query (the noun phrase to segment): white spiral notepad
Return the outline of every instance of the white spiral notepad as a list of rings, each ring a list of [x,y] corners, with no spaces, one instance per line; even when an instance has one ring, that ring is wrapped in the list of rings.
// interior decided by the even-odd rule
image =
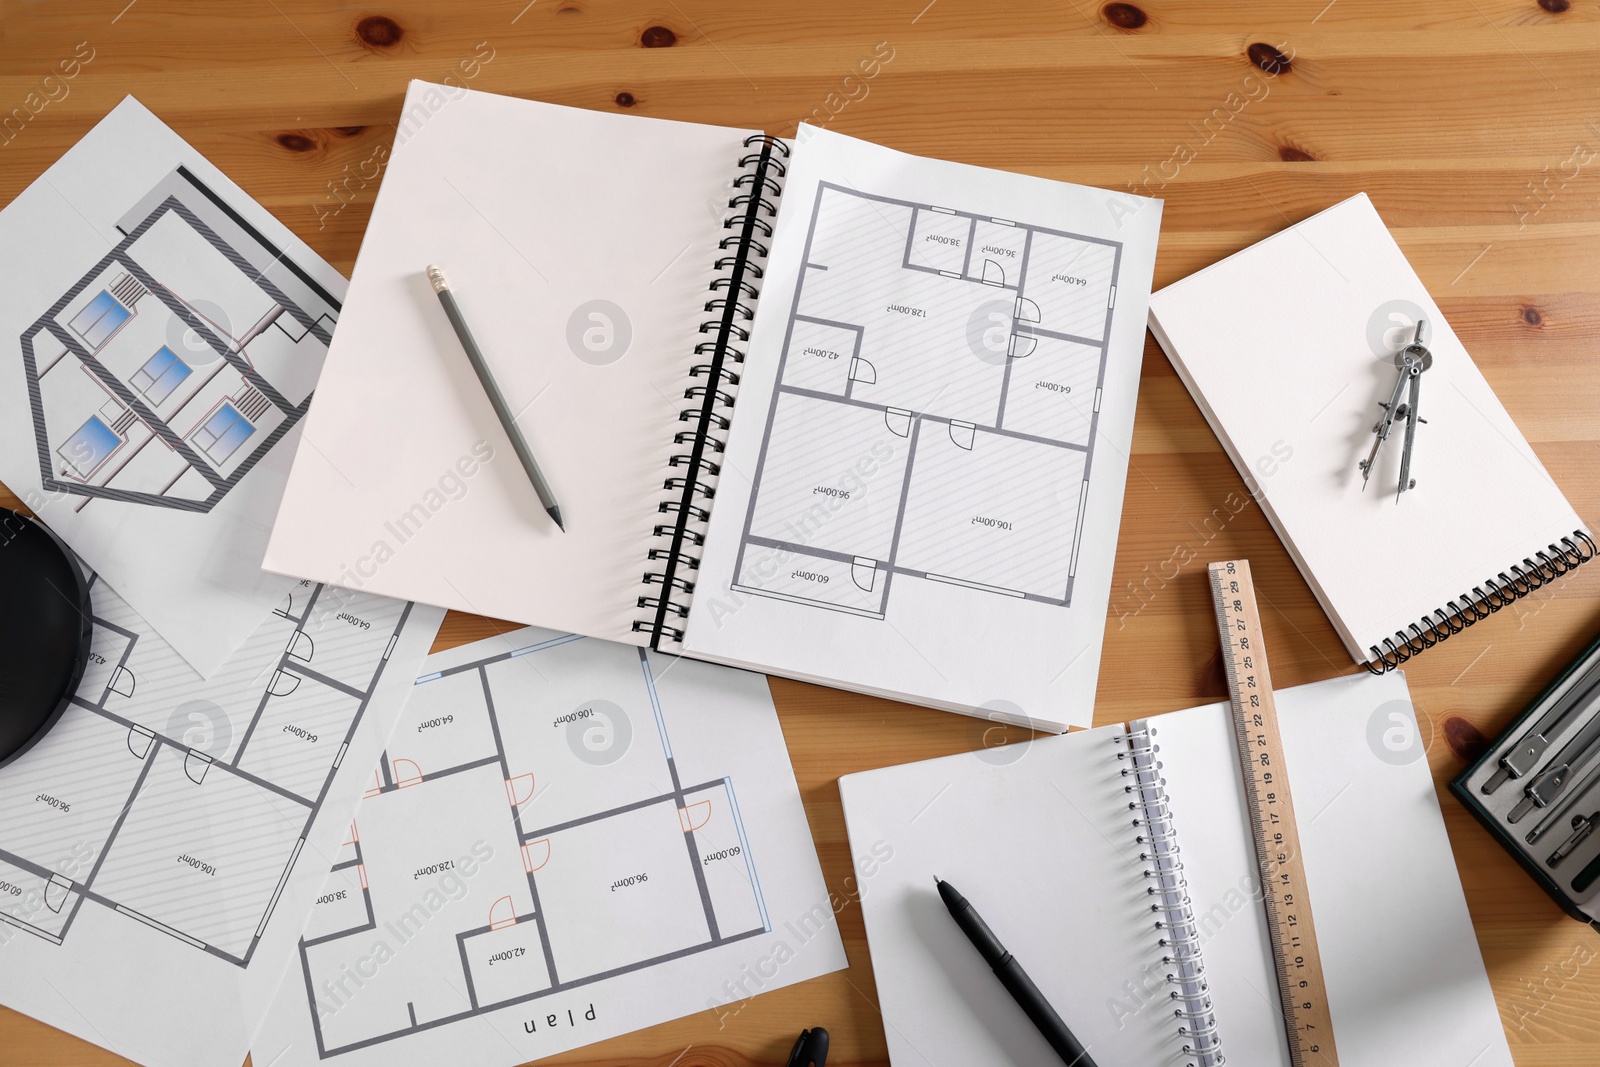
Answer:
[[[1361,193],[1152,295],[1149,325],[1356,660],[1378,671],[1395,667],[1595,557],[1595,543],[1423,286],[1366,195]],[[1397,379],[1395,354],[1425,317],[1433,365],[1422,375],[1411,476],[1417,484],[1397,499],[1404,421],[1397,423],[1364,488],[1359,463],[1369,455],[1375,425]]]
[[[935,875],[960,888],[1102,1067],[1180,1063],[1289,1067],[1289,1058],[1232,725],[1225,703],[1116,726],[847,776],[839,780],[891,1060],[895,1066],[1060,1063],[946,913],[935,889]],[[1340,1058],[1344,1067],[1509,1067],[1512,1063],[1463,896],[1402,673],[1337,679],[1278,692],[1280,723]],[[1160,785],[1141,800],[1123,770],[1154,763]],[[1157,871],[1180,872],[1176,896],[1150,893]]]

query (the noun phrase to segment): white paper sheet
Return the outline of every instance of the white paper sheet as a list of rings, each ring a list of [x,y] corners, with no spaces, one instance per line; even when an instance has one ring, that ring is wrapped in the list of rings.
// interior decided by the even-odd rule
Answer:
[[[1512,566],[1530,570],[1584,527],[1426,291],[1365,194],[1360,194],[1156,293],[1151,302],[1151,327],[1358,663],[1405,641],[1413,625],[1494,578],[1513,587]],[[1368,458],[1373,428],[1398,376],[1392,355],[1410,337],[1417,318],[1426,317],[1434,363],[1422,376],[1412,475],[1418,484],[1396,501],[1404,422],[1397,424],[1364,491],[1358,462]],[[1373,560],[1389,546],[1410,546],[1403,567],[1375,568]]]
[[[1395,1064],[1508,1067],[1512,1062],[1467,909],[1418,727],[1402,673],[1377,677],[1361,674],[1278,692],[1282,736],[1341,1063],[1361,1067]],[[1154,717],[1191,894],[1200,922],[1225,1051],[1233,1062],[1289,1065],[1287,1050],[1281,1046],[1281,1017],[1262,1011],[1261,994],[1277,999],[1262,908],[1250,894],[1259,892],[1232,723],[1224,704]]]
[[[1023,1015],[949,916],[936,891],[936,876],[963,892],[1102,1067],[1173,1062],[1179,1046],[1170,1014],[1116,1015],[1107,1003],[1161,966],[1162,952],[1156,942],[1114,740],[1122,728],[1107,728],[843,777],[840,782],[852,852],[882,857],[871,878],[862,877],[862,907],[891,1062],[898,1067],[1017,1064],[1029,1067],[1059,1067],[1060,1060]]]
[[[102,580],[91,588],[95,624],[89,670],[61,721],[27,754],[0,772],[0,1002],[134,1061],[156,1067],[207,1067],[241,1062],[289,960],[327,867],[335,857],[366,775],[392,728],[444,614],[442,610],[298,582],[217,673],[203,680]]]
[[[690,653],[1058,731],[1091,720],[1142,358],[1145,313],[1161,211],[1158,201],[899,153],[802,125],[793,153],[712,516],[706,555],[696,576],[686,646]]]
[[[506,619],[638,644],[632,627],[667,476],[688,388],[716,259],[746,131],[585,110],[412,81],[339,331],[298,456],[265,559],[270,569]],[[440,265],[562,509],[565,534],[546,517],[423,272]]]
[[[431,656],[355,818],[253,1054],[256,1062],[282,1067],[455,1062],[514,1065],[709,1008],[723,1018],[754,994],[842,968],[847,964],[765,678],[572,635],[529,628]]]
[[[259,569],[269,530],[344,292],[344,280],[274,218],[130,96],[0,214],[0,333],[9,349],[0,362],[0,479],[115,588],[204,677],[221,666],[294,582]]]
[[[1059,1064],[950,920],[934,892],[934,874],[949,880],[970,899],[1103,1067],[1166,1062],[1180,1047],[1150,907],[1113,738],[1120,726],[844,777],[840,782],[852,847],[890,849],[894,857],[865,888],[863,910],[893,1064]],[[1340,1058],[1348,1066],[1509,1067],[1512,1062],[1464,900],[1403,676],[1341,678],[1278,692],[1280,721]],[[1219,704],[1153,717],[1153,725],[1226,1061],[1268,1067],[1289,1063],[1228,706]]]

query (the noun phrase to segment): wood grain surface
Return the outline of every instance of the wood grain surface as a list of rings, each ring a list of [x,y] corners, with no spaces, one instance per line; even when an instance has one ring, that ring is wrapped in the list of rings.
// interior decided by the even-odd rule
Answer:
[[[903,150],[1081,183],[1151,192],[1167,201],[1155,284],[1164,285],[1364,189],[1549,470],[1590,525],[1600,518],[1600,63],[1600,4],[1590,0],[1348,0],[1098,3],[1081,0],[749,0],[514,0],[348,4],[263,0],[208,5],[160,0],[5,0],[0,9],[0,202],[9,202],[126,93],[139,98],[342,271],[351,269],[379,180],[370,176],[392,140],[406,80],[420,77],[575,106],[791,132],[802,119]],[[1334,631],[1165,358],[1148,339],[1095,718],[1100,725],[1225,696],[1205,563],[1239,556],[1252,560],[1277,685],[1287,686],[1354,671]],[[1600,627],[1600,564],[1542,591],[1421,657],[1407,670],[1456,857],[1511,1047],[1522,1067],[1600,1063],[1600,939],[1560,912],[1445,792],[1444,785]],[[851,962],[850,970],[570,1053],[547,1062],[695,1067],[781,1064],[799,1028],[826,1025],[839,1067],[886,1063],[885,1043],[835,780],[842,773],[978,747],[1018,736],[980,721],[777,679],[771,683]],[[11,1012],[0,1011],[0,1061],[12,1065],[103,1064],[118,1058]],[[1367,544],[1375,582],[1429,545]],[[508,628],[491,620],[451,614],[439,648]],[[44,78],[85,41],[93,57],[69,83]],[[1294,308],[1275,321],[1237,324],[1295,340]],[[888,52],[869,80],[858,64]]]

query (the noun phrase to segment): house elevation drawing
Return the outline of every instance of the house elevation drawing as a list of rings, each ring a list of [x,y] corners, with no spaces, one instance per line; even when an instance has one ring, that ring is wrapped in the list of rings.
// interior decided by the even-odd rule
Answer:
[[[21,334],[21,350],[42,487],[81,498],[78,511],[98,498],[197,512],[209,512],[306,412],[340,306],[338,301],[189,170],[180,164],[116,222],[122,238]]]
[[[736,590],[881,620],[895,580],[931,581],[1058,606],[1070,605],[1095,444],[1122,246],[1115,242],[937,206],[904,201],[821,182],[818,187],[733,575]]]
[[[352,824],[300,945],[300,1016],[308,1016],[322,1060],[526,1004],[536,1021],[526,1035],[593,1022],[614,1032],[619,1020],[598,985],[770,933],[772,927],[732,775],[686,781],[667,723],[704,713],[703,706],[673,708],[657,686],[658,673],[733,672],[675,661],[640,649],[541,630],[525,630],[431,658],[446,665],[420,678]],[[491,1046],[486,1054],[516,1063],[530,1050]],[[577,991],[583,997],[532,1012],[531,1003]],[[481,1028],[452,1031],[460,1038],[480,1039]],[[649,1009],[629,997],[635,1014]]]
[[[0,775],[0,949],[24,933],[57,946],[68,944],[85,906],[106,910],[239,968],[248,966],[354,735],[383,682],[392,709],[431,641],[441,613],[395,600],[301,582],[216,674],[204,681],[101,580],[92,585],[94,627],[90,666],[68,710],[44,740]],[[108,960],[116,952],[100,923],[98,951]]]

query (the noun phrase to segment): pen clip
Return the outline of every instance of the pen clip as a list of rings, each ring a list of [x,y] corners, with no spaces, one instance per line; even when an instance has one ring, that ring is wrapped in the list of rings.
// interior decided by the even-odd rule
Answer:
[[[803,1030],[795,1042],[785,1067],[825,1067],[829,1044],[829,1035],[827,1030],[820,1027]]]

